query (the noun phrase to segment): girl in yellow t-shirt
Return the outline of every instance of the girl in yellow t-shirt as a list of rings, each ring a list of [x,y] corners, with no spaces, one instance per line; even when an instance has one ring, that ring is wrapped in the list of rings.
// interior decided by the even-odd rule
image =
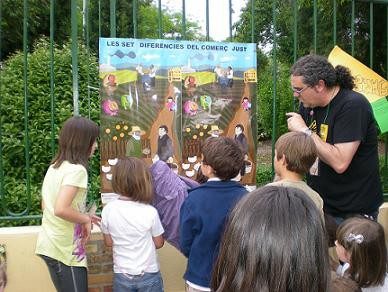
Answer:
[[[77,116],[68,119],[64,124],[59,134],[59,143],[58,152],[48,169],[42,185],[42,203],[43,213],[41,230],[38,236],[36,248],[36,253],[44,260],[48,267],[52,281],[57,291],[64,291],[68,292],[77,291],[87,291],[87,277],[85,245],[89,237],[92,223],[97,223],[98,217],[88,215],[85,211],[86,194],[88,177],[87,173],[88,161],[93,154],[97,146],[96,140],[99,134],[99,127],[89,119]]]

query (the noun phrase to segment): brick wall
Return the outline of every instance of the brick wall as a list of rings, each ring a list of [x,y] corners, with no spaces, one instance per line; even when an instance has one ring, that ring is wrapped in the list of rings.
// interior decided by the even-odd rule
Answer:
[[[91,239],[87,245],[88,263],[88,275],[89,287],[88,292],[112,292],[113,266],[112,256],[112,252],[110,248],[105,248],[101,233],[93,233]]]

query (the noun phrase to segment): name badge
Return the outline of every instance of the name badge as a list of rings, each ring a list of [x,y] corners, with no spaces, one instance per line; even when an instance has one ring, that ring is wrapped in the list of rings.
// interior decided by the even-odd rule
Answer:
[[[320,127],[320,137],[323,142],[326,142],[328,133],[328,125],[326,124],[321,124]]]

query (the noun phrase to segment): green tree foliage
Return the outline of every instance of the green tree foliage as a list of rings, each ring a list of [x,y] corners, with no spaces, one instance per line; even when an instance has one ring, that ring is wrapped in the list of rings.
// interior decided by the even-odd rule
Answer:
[[[183,18],[180,12],[171,13],[166,9],[163,14],[164,14],[164,20],[163,29],[165,38],[177,39],[181,39],[184,35],[183,30]],[[186,19],[186,40],[194,40],[203,41],[207,38],[200,32],[200,26],[196,23]]]
[[[9,55],[14,52],[23,48],[23,29],[24,7],[24,1],[5,0],[1,0],[1,40],[1,54],[0,59],[5,59]],[[27,5],[28,39],[27,37],[28,46],[43,36],[50,36],[50,0],[28,0]],[[55,38],[58,45],[62,45],[67,39],[70,34],[70,1],[66,0],[55,0],[56,6],[54,18],[55,20]]]
[[[101,29],[101,37],[111,37],[110,28],[110,1],[93,1],[89,0],[88,15],[88,26],[92,50],[97,53],[98,49],[98,44],[99,32]],[[116,37],[125,38],[134,37],[133,4],[134,1],[120,0],[116,0],[116,28],[115,26],[116,33]],[[138,10],[137,14],[138,27],[143,24],[142,19],[146,18],[151,21],[145,25],[152,25],[157,22],[157,8],[152,5],[152,12],[155,18],[148,18],[148,16],[142,13],[148,10],[144,8],[151,8],[152,0],[137,0]]]
[[[21,212],[26,206],[27,195],[26,186],[26,174],[25,143],[26,135],[24,129],[24,125],[26,117],[24,111],[24,103],[28,102],[28,130],[30,142],[29,152],[30,160],[30,170],[31,194],[33,199],[32,214],[38,214],[40,209],[40,190],[42,181],[48,166],[54,155],[51,151],[51,121],[50,82],[50,66],[49,43],[46,39],[41,39],[35,46],[32,53],[28,54],[28,73],[27,100],[25,98],[23,77],[24,55],[19,52],[11,56],[4,62],[1,74],[1,103],[0,114],[2,129],[2,143],[5,197],[8,203],[8,208],[15,212]],[[54,91],[55,105],[54,117],[55,133],[55,146],[59,128],[66,119],[72,115],[73,111],[72,76],[70,43],[66,42],[63,46],[55,47],[54,76],[55,87]],[[90,92],[90,103],[88,97],[87,78],[92,83],[98,84],[98,63],[95,57],[89,56],[84,46],[79,45],[79,80],[80,114],[96,121],[99,121],[99,99],[98,92],[94,91]],[[89,189],[92,200],[98,196],[99,188],[99,159],[97,155],[91,163],[90,179],[92,183]]]
[[[273,42],[273,1],[276,1],[276,30],[279,61],[289,64],[293,64],[294,48],[293,39],[294,41],[293,29],[294,21],[293,0],[280,1],[250,0],[243,12],[238,22],[234,25],[237,38],[241,40],[250,41],[251,37],[251,1],[254,1],[255,40],[261,47],[272,46]],[[314,51],[313,16],[313,1],[307,0],[297,0],[297,58]],[[369,29],[369,3],[365,1],[356,1],[354,26],[355,32],[355,57],[365,64],[369,66],[369,42],[370,38]],[[386,47],[380,44],[387,43],[386,36],[387,23],[386,4],[374,4],[374,19],[373,23],[374,31],[373,39],[374,55],[374,68],[381,76],[386,76],[385,64],[386,60]],[[334,45],[333,34],[333,1],[317,1],[317,54],[328,55]],[[337,0],[337,44],[347,52],[351,53],[351,0]]]
[[[102,37],[108,37],[111,35],[110,26],[110,1],[90,1],[77,0],[78,16],[78,35],[84,37],[85,43],[89,44],[91,51],[97,55],[98,49],[98,41],[100,31]],[[5,59],[12,53],[23,48],[23,33],[24,1],[1,0],[1,51],[0,59]],[[38,39],[43,36],[50,37],[50,3],[52,0],[28,0],[28,14],[27,18],[28,22],[28,30],[27,43],[28,47]],[[137,34],[137,38],[158,38],[158,8],[152,4],[152,0],[137,0],[137,25],[138,29]],[[54,15],[54,40],[57,45],[62,45],[69,37],[71,33],[71,1],[67,0],[54,0],[55,4]],[[129,38],[134,36],[133,1],[121,0],[116,0],[116,25],[115,29],[116,33],[116,37]],[[182,17],[181,13],[172,13],[165,9],[162,12],[162,38],[175,38],[183,35],[182,26]],[[186,20],[186,38],[191,40],[198,39],[202,40],[206,37],[200,34],[200,27],[194,22]],[[82,20],[86,20],[85,27]]]
[[[258,72],[259,76],[258,101],[258,123],[259,135],[269,137],[272,133],[273,65],[269,63],[272,58],[273,36],[273,1],[257,0],[250,0],[244,9],[239,21],[234,26],[236,31],[235,40],[243,42],[251,42],[251,1],[254,1],[254,25],[255,32],[254,36],[259,48],[263,48],[270,52],[266,54],[258,49]],[[293,100],[289,82],[289,70],[294,60],[294,37],[293,33],[294,17],[293,5],[294,1],[287,0],[285,1],[276,1],[276,54],[278,66],[277,89],[276,99],[277,111],[275,116],[276,128],[276,137],[286,130],[285,112],[293,108]],[[298,0],[297,5],[297,46],[296,58],[314,51],[313,16],[313,1],[307,0]],[[333,31],[333,1],[317,1],[317,54],[328,55],[334,46]],[[373,69],[381,75],[386,77],[386,47],[380,44],[387,44],[386,35],[387,24],[386,5],[374,4],[374,64]],[[365,64],[369,66],[369,3],[356,1],[354,26],[355,32],[355,57]],[[337,44],[347,52],[351,53],[351,0],[337,0]]]
[[[55,6],[54,11],[54,39],[57,45],[61,45],[68,39],[71,33],[71,1],[67,0],[27,0],[28,12],[28,34],[27,41],[29,46],[42,36],[50,37],[50,2],[54,1]],[[1,59],[5,59],[10,54],[17,50],[21,50],[23,46],[23,29],[24,7],[24,1],[5,0],[1,0]],[[90,45],[93,51],[97,52],[98,47],[99,27],[99,18],[101,27],[101,36],[108,37],[110,34],[110,1],[86,1],[87,6],[83,7],[83,0],[77,0],[78,16],[78,36],[84,35],[82,13],[84,9],[88,16],[88,33],[91,41]],[[133,9],[132,5],[133,1],[121,0],[116,0],[116,25],[117,37],[133,37]],[[139,7],[149,7],[153,0],[138,0]],[[142,19],[141,13],[138,18]],[[157,18],[151,21],[156,22]]]
[[[152,1],[138,1],[137,22],[137,38],[149,38],[154,39],[159,38],[159,12],[158,7],[152,5]],[[134,26],[132,1],[118,1],[116,8],[116,36],[125,38],[134,37]],[[173,13],[163,8],[161,15],[162,38],[177,38],[183,35],[182,26],[182,13]],[[90,21],[91,39],[94,40],[94,50],[97,51],[98,39],[98,29],[96,30],[98,26],[98,7],[96,2],[90,6]],[[110,37],[110,27],[109,2],[105,0],[105,3],[101,3],[101,10],[100,14],[101,20],[101,35],[104,37]],[[186,20],[186,38],[191,40],[200,39],[204,39],[204,36],[200,34],[200,27],[194,22]]]

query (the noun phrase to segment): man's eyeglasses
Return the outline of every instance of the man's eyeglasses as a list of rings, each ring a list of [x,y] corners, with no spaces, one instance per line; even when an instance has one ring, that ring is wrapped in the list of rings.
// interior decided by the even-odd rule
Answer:
[[[292,87],[292,90],[295,94],[299,95],[309,87],[311,86],[308,85],[303,88],[296,88]]]

